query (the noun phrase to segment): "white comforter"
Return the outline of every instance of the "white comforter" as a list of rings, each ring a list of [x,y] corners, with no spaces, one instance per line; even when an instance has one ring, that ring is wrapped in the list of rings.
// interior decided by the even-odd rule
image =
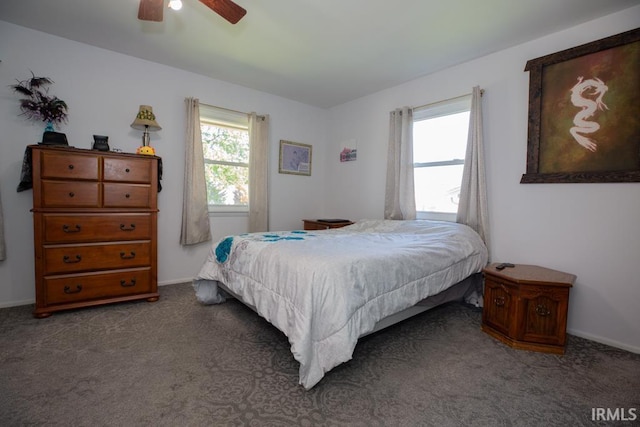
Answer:
[[[301,231],[245,234],[226,238],[213,245],[209,256],[193,283],[198,300],[204,303],[215,303],[225,300],[214,292],[219,281],[288,336],[293,355],[300,364],[299,381],[307,390],[318,383],[328,370],[351,359],[358,337],[372,330],[379,320],[414,305],[422,299],[438,293],[474,273],[480,272],[488,260],[487,250],[480,237],[469,227],[455,223],[428,221],[367,220],[343,228],[324,231]]]

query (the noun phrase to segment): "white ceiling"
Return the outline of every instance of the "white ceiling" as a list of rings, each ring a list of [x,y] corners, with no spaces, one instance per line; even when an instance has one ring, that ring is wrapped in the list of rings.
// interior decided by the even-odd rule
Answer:
[[[197,0],[183,0],[184,6],[180,12],[165,10],[163,23],[142,22],[137,19],[138,0],[0,0],[0,19],[62,37],[219,79],[320,107],[331,107],[478,57],[510,47],[639,4],[639,0],[234,0],[249,12],[237,25],[231,25]]]

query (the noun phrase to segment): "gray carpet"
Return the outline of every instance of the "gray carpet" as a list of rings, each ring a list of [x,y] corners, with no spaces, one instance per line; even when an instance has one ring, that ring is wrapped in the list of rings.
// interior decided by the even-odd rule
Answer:
[[[218,306],[202,306],[196,302],[190,283],[160,287],[161,299],[155,303],[126,303],[55,314],[47,319],[33,319],[30,306],[0,309],[0,426],[48,425],[55,426],[436,426],[550,426],[617,425],[611,422],[592,422],[592,408],[634,408],[640,419],[640,355],[570,336],[566,355],[560,356],[510,349],[480,331],[481,311],[472,307],[455,303],[440,307],[361,340],[351,361],[333,369],[313,390],[305,391],[297,382],[297,364],[291,355],[286,337],[243,305],[233,300]]]

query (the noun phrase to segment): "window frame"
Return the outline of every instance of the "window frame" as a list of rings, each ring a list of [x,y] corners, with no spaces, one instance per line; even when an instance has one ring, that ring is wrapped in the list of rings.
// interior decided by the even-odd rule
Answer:
[[[200,104],[200,126],[205,125],[230,128],[246,131],[248,136],[249,128],[249,118],[247,114],[218,107]],[[246,216],[249,212],[249,202],[245,205],[207,204],[209,214],[217,216]],[[233,162],[211,159],[204,156],[204,149],[203,152],[203,159],[205,166],[213,164],[230,166],[245,167],[249,170],[249,160],[246,162]],[[205,141],[201,140],[204,148]]]
[[[472,95],[469,94],[458,97],[426,105],[413,109],[413,124],[420,121],[432,119],[471,111],[471,101]],[[416,210],[416,219],[423,219],[456,222],[457,212],[429,211],[424,211]],[[462,165],[464,168],[465,158],[460,159],[455,158],[430,162],[414,162],[414,171],[418,168],[443,166]],[[414,181],[414,191],[418,190]],[[416,141],[414,136],[413,141],[415,147]],[[462,173],[460,179],[462,182]]]

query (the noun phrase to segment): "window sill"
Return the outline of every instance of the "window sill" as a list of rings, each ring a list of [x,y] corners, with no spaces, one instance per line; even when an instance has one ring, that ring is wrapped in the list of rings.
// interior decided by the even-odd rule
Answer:
[[[249,211],[248,207],[244,206],[214,206],[216,207],[209,206],[208,210],[209,216],[215,216],[219,217],[224,216],[249,216]]]
[[[227,212],[213,211],[209,211],[208,216],[211,217],[248,217],[249,215],[248,211],[246,212]]]
[[[418,211],[415,219],[430,220],[441,221],[456,222],[457,213],[434,212],[422,211]]]

